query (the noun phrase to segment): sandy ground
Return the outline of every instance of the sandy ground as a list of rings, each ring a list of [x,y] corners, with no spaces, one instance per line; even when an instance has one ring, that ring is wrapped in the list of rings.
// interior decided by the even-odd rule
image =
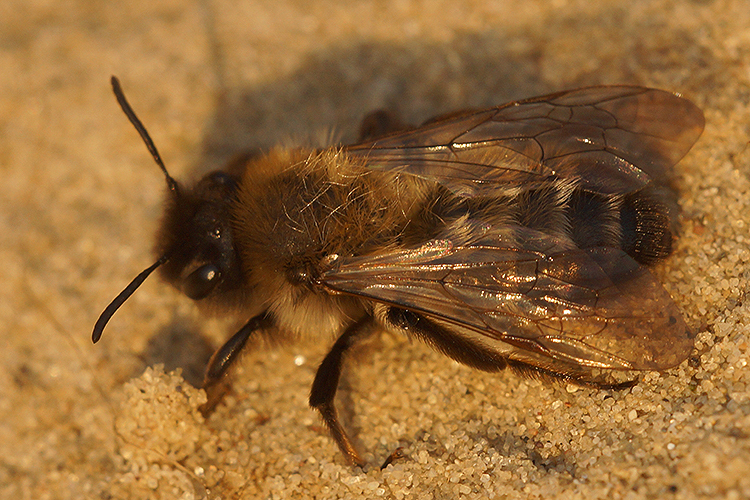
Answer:
[[[0,355],[0,497],[18,499],[239,498],[750,498],[750,303],[746,298],[750,235],[750,11],[745,0],[465,1],[274,1],[126,2],[4,0],[0,6],[0,283],[0,321],[4,346]],[[193,388],[212,349],[236,327],[234,320],[203,320],[188,300],[153,278],[117,314],[99,345],[90,344],[91,327],[100,311],[132,277],[153,261],[150,248],[164,192],[163,179],[111,95],[109,75],[117,74],[175,177],[190,178],[243,149],[337,129],[342,140],[351,139],[364,113],[385,106],[415,122],[457,108],[488,105],[589,84],[630,83],[680,91],[706,111],[706,133],[676,169],[684,227],[674,256],[655,270],[698,333],[694,359],[666,373],[646,373],[634,389],[618,392],[552,386],[503,373],[490,375],[462,367],[422,346],[388,334],[373,340],[349,363],[338,401],[345,421],[372,467],[362,470],[348,466],[305,402],[314,373],[331,340],[323,339],[248,354],[240,365],[232,393],[206,423],[196,411],[204,394]],[[376,465],[400,445],[407,456],[382,472]]]

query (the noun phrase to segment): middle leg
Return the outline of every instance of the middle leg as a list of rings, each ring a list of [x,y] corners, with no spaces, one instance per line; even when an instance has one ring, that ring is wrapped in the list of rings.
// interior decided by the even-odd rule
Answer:
[[[312,387],[309,402],[310,406],[319,411],[325,424],[338,446],[349,462],[361,466],[366,464],[354,447],[349,437],[340,422],[334,402],[335,396],[338,386],[345,356],[350,349],[357,343],[370,335],[377,326],[375,320],[371,316],[367,316],[347,328],[337,340],[318,368]]]

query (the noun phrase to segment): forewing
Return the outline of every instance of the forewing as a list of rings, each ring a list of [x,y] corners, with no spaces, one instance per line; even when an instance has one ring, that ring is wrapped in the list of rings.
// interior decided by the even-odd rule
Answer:
[[[416,312],[456,326],[474,336],[473,341],[490,348],[498,342],[517,351],[533,353],[533,358],[559,361],[577,366],[619,369],[663,369],[679,364],[692,350],[693,336],[671,298],[646,268],[639,265],[623,252],[610,248],[564,249],[554,238],[519,227],[514,236],[489,234],[469,244],[455,246],[449,238],[433,240],[417,248],[391,251],[377,256],[341,259],[322,276],[322,283],[332,291],[354,295]]]
[[[362,160],[372,169],[402,172],[438,182],[460,196],[490,196],[500,190],[523,186],[529,188],[551,177],[579,179],[583,188],[607,194],[631,192],[642,187],[652,179],[663,182],[667,170],[684,156],[700,135],[704,125],[703,114],[695,105],[680,96],[660,90],[628,86],[606,86],[579,89],[507,104],[499,107],[463,114],[432,122],[418,128],[346,148],[349,154]]]

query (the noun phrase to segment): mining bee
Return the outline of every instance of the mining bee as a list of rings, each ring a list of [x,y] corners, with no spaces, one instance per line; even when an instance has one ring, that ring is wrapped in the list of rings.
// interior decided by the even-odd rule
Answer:
[[[646,266],[666,257],[672,248],[676,202],[668,187],[670,170],[688,151],[703,131],[704,115],[693,103],[673,93],[634,86],[603,86],[572,90],[484,109],[459,112],[435,118],[418,127],[406,127],[385,113],[370,114],[355,145],[323,148],[276,148],[250,156],[233,170],[211,172],[189,188],[170,177],[151,139],[127,102],[115,76],[111,80],[117,99],[167,179],[167,207],[156,241],[157,261],[136,277],[102,313],[94,328],[93,341],[97,342],[111,316],[154,270],[199,304],[246,316],[247,322],[211,357],[203,383],[209,395],[208,409],[217,403],[222,378],[248,342],[267,337],[313,334],[334,342],[315,375],[309,402],[320,414],[342,452],[351,463],[364,463],[339,421],[334,402],[344,359],[353,346],[376,330],[384,329],[424,341],[456,361],[490,373],[508,368],[526,375],[549,377],[596,387],[623,387],[608,376],[614,370],[662,370],[678,365],[690,355],[694,336],[674,302]]]

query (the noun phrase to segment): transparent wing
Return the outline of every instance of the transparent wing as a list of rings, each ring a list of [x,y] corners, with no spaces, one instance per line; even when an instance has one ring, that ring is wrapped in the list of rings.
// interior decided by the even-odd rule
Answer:
[[[700,135],[704,125],[703,113],[689,101],[666,91],[630,86],[609,86],[584,88],[511,103],[494,108],[456,115],[429,123],[421,127],[348,147],[348,153],[363,160],[372,169],[401,172],[436,181],[460,196],[491,195],[499,189],[509,189],[521,185],[529,188],[551,177],[580,179],[582,187],[605,194],[626,193],[639,189],[652,180],[663,181],[667,170],[684,156]]]
[[[322,277],[322,283],[332,291],[354,295],[419,313],[456,328],[464,337],[468,331],[474,341],[505,354],[509,350],[528,354],[533,364],[561,362],[581,367],[620,369],[664,369],[678,364],[689,356],[693,343],[693,336],[672,299],[646,268],[639,265],[622,251],[604,247],[585,249],[566,248],[554,238],[532,230],[516,227],[482,235],[472,242],[461,245],[454,244],[450,234],[415,248],[390,251],[376,256],[339,259]]]

